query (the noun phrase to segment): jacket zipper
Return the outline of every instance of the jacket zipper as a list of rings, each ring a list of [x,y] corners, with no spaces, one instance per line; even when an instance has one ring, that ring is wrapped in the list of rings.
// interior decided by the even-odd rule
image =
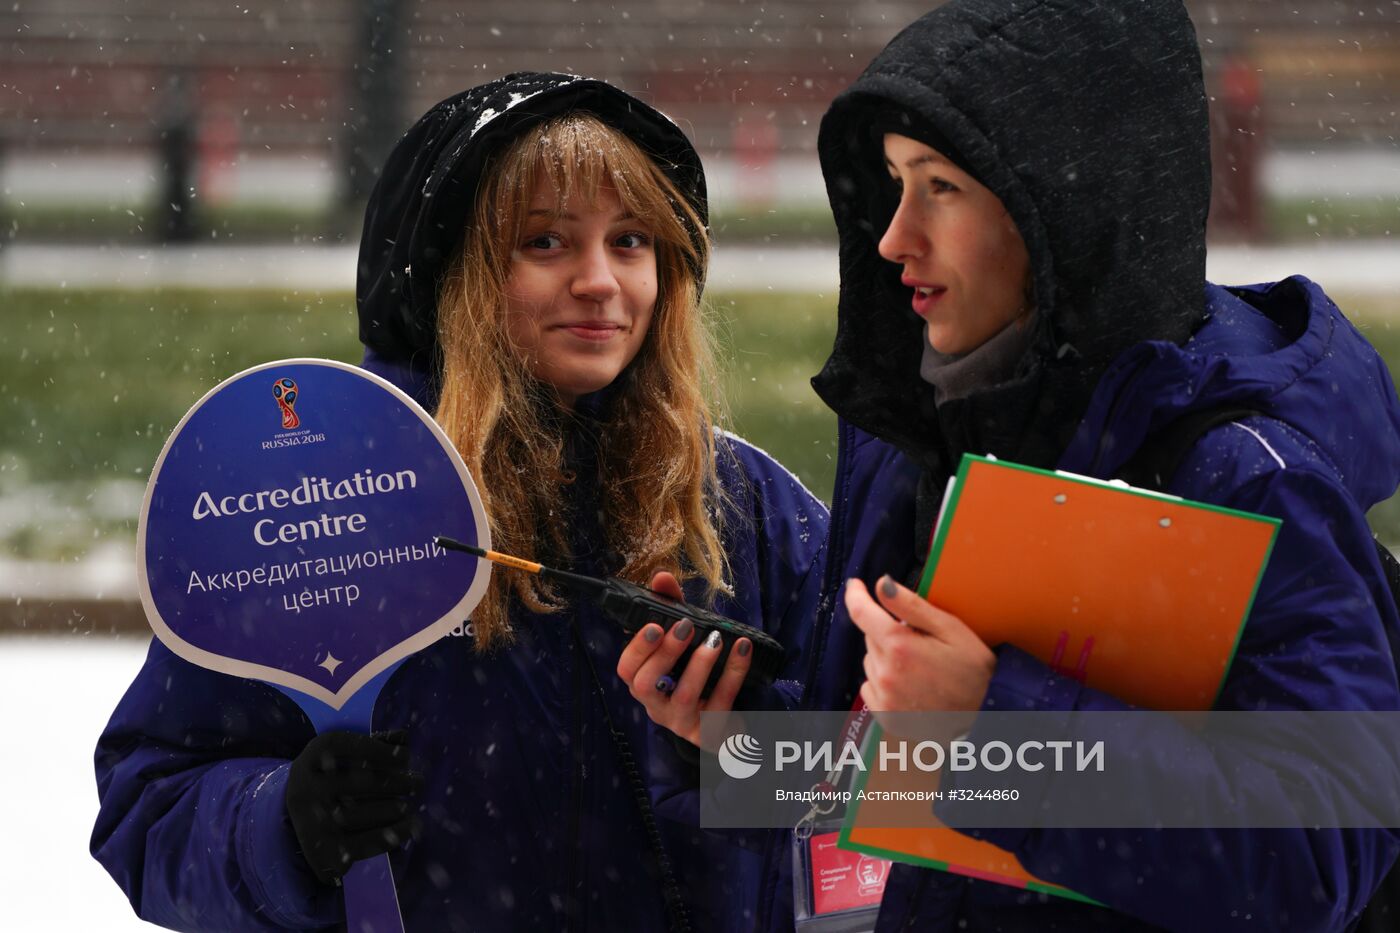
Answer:
[[[1096,386],[1103,383],[1111,377],[1118,381],[1119,389],[1107,414],[1102,426],[1089,472],[1090,476],[1100,476],[1101,464],[1106,451],[1110,430],[1116,419],[1128,393],[1124,390],[1131,381],[1131,376],[1119,378],[1111,367],[1100,379]],[[1130,365],[1139,370],[1146,364],[1146,360],[1142,360]]]
[[[582,851],[581,826],[584,781],[583,766],[584,755],[582,746],[583,736],[582,721],[584,706],[588,699],[586,683],[582,675],[582,664],[588,660],[579,656],[580,652],[587,650],[574,630],[572,639],[572,674],[574,703],[571,713],[571,733],[570,752],[572,759],[571,773],[573,786],[571,790],[572,807],[569,814],[568,833],[570,848],[568,885],[565,904],[567,921],[565,930],[586,929],[581,913],[585,909],[587,898],[580,895],[580,860]]]
[[[834,490],[829,525],[825,573],[817,604],[817,616],[820,628],[812,634],[815,648],[799,703],[799,709],[807,709],[810,698],[810,692],[817,679],[824,658],[826,639],[834,613],[835,593],[841,573],[847,563],[845,515],[848,505],[850,479],[847,473],[848,461],[853,454],[854,428],[842,419],[839,423],[839,439],[836,467],[837,486]],[[829,601],[832,606],[831,611],[824,611]]]
[[[827,544],[827,563],[817,605],[818,629],[812,634],[813,654],[799,701],[799,710],[807,709],[810,699],[810,692],[817,679],[825,653],[826,639],[834,611],[835,585],[845,564],[845,533],[844,516],[847,506],[849,479],[845,470],[854,445],[854,430],[848,423],[842,420],[838,422],[838,446],[836,466],[837,485],[833,492]],[[772,929],[776,887],[781,877],[781,865],[778,860],[787,857],[782,851],[773,852],[789,839],[786,833],[779,838],[770,833],[765,845],[762,864],[774,866],[765,882],[760,901],[764,918],[762,929]],[[829,599],[833,606],[832,612],[823,611]]]

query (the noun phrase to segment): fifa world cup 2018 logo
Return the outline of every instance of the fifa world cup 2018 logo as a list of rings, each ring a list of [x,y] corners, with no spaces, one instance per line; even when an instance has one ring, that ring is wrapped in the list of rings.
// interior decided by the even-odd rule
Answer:
[[[282,419],[282,428],[288,430],[297,428],[300,424],[300,420],[294,410],[298,394],[296,382],[288,378],[280,378],[273,383],[273,394],[281,411]]]

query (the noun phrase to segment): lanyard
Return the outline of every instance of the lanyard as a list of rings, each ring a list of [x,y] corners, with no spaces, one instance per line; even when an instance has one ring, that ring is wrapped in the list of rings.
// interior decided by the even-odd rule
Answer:
[[[833,811],[837,803],[830,792],[834,791],[842,776],[843,766],[839,764],[829,772],[824,780],[812,786],[813,802],[811,808],[794,826],[794,833],[799,840],[811,838],[817,819]],[[848,742],[860,749],[873,722],[873,715],[858,691],[856,698],[846,719],[840,735],[843,745]]]

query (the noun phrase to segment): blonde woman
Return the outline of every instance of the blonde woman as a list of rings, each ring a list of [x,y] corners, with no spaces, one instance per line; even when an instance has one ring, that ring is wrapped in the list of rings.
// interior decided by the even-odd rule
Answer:
[[[366,214],[357,293],[366,367],[397,383],[433,411],[478,480],[497,549],[579,572],[683,589],[687,599],[773,633],[788,647],[793,678],[819,581],[825,509],[761,451],[715,429],[713,362],[699,302],[708,256],[704,178],[687,138],[661,114],[605,83],[564,75],[518,74],[458,94],[434,107],[402,138],[388,159]],[[313,735],[301,713],[271,690],[193,668],[156,645],[97,749],[102,805],[92,849],[147,919],[178,928],[299,928],[333,924],[342,917],[336,881],[352,861],[389,850],[408,929],[750,930],[757,910],[786,900],[760,869],[763,857],[655,815],[648,797],[649,771],[677,760],[613,671],[627,639],[608,620],[529,575],[499,570],[469,625],[403,664],[380,696],[373,736]],[[739,643],[709,703],[730,705],[743,683],[750,645]],[[741,698],[748,705],[782,706],[796,687],[782,683]],[[652,625],[642,637],[688,644],[695,632],[683,621],[667,631]],[[714,665],[720,649],[707,643],[695,649],[694,670]]]

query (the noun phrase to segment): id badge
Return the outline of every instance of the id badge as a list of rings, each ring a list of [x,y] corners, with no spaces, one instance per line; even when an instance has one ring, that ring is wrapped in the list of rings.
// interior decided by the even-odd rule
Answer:
[[[873,931],[892,863],[887,860],[838,848],[839,823],[816,824],[811,833],[796,832],[792,834],[794,901],[796,928],[801,933],[869,933]]]

